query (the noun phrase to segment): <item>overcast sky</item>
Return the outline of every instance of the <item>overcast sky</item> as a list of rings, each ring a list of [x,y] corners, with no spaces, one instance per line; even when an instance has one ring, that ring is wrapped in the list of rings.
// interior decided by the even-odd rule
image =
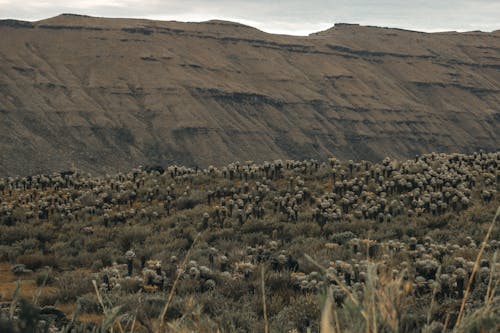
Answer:
[[[250,25],[268,32],[304,35],[326,29],[339,22],[402,28],[429,32],[454,30],[461,31],[479,30],[488,31],[500,29],[500,0],[414,0],[410,1],[400,0],[109,0],[105,1],[89,0],[0,0],[0,19],[38,20],[64,13],[84,14],[93,16],[143,18],[166,20],[189,21],[203,21],[211,19],[221,19],[235,21]]]

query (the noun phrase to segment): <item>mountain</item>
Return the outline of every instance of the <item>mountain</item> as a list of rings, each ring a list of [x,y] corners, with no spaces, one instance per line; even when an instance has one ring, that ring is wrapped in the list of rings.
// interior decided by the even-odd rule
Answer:
[[[34,22],[0,20],[0,166],[0,175],[27,174],[65,170],[75,166],[85,171],[104,172],[126,170],[139,164],[219,165],[232,161],[338,157],[356,159],[407,158],[423,152],[469,152],[480,149],[497,150],[500,146],[500,32],[428,33],[338,23],[331,29],[304,37],[269,34],[241,24],[222,21],[191,23],[101,18],[64,14],[50,19]]]

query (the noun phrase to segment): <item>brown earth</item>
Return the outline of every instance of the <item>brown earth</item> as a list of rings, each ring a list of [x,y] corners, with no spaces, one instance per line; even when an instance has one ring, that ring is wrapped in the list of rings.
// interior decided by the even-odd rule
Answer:
[[[109,19],[70,15],[34,22],[0,20],[0,176],[65,170],[73,166],[93,172],[108,172],[126,170],[139,164],[157,164],[218,165],[237,160],[270,160],[278,158],[325,158],[332,155],[344,158],[380,159],[386,156],[404,158],[429,151],[468,152],[480,149],[497,150],[500,146],[500,32],[424,33],[385,28],[340,24],[326,31],[303,37],[268,34],[241,24],[219,21],[188,23],[125,19]]]

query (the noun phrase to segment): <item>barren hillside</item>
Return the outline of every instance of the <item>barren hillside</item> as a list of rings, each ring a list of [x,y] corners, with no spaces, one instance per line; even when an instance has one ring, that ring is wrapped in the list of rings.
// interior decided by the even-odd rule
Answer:
[[[339,24],[329,30],[305,37],[268,34],[244,25],[220,21],[189,23],[123,19],[109,19],[70,15],[61,16],[33,23],[9,20],[0,21],[0,176],[64,170],[74,165],[84,170],[108,172],[126,170],[139,164],[180,163],[190,165],[219,165],[236,160],[269,160],[279,158],[324,158],[331,155],[349,159],[379,159],[385,156],[403,158],[430,151],[469,152],[479,149],[495,150],[500,147],[500,32],[437,33],[429,34],[395,29]]]

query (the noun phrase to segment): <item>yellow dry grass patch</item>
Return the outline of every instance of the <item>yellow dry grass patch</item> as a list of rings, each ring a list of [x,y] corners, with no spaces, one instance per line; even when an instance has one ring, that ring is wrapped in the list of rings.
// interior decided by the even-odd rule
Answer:
[[[305,273],[301,272],[292,272],[291,274],[290,272],[290,277],[292,278],[305,277]]]
[[[16,287],[17,280],[20,284],[20,296],[24,298],[31,299],[35,296],[39,288],[36,284],[36,282],[32,274],[23,275],[18,277],[11,272],[11,265],[7,263],[0,263],[0,293],[2,296],[2,301],[11,301],[13,297]],[[42,290],[42,295],[54,293],[56,289],[52,287],[44,287]]]
[[[89,323],[93,322],[94,323],[101,323],[105,315],[101,314],[89,313],[81,313],[77,315],[77,320],[82,322]],[[74,312],[76,308],[76,304],[58,304],[56,307],[65,313],[68,318],[72,318]]]
[[[324,182],[323,187],[324,191],[327,193],[331,192],[333,188],[334,184],[334,183],[333,179],[329,178],[328,180]]]
[[[329,249],[334,249],[334,250],[339,248],[341,246],[337,243],[327,243],[326,242],[325,247]]]
[[[80,322],[91,323],[100,323],[103,321],[104,317],[104,315],[98,314],[94,314],[84,313],[78,315],[78,319]]]

